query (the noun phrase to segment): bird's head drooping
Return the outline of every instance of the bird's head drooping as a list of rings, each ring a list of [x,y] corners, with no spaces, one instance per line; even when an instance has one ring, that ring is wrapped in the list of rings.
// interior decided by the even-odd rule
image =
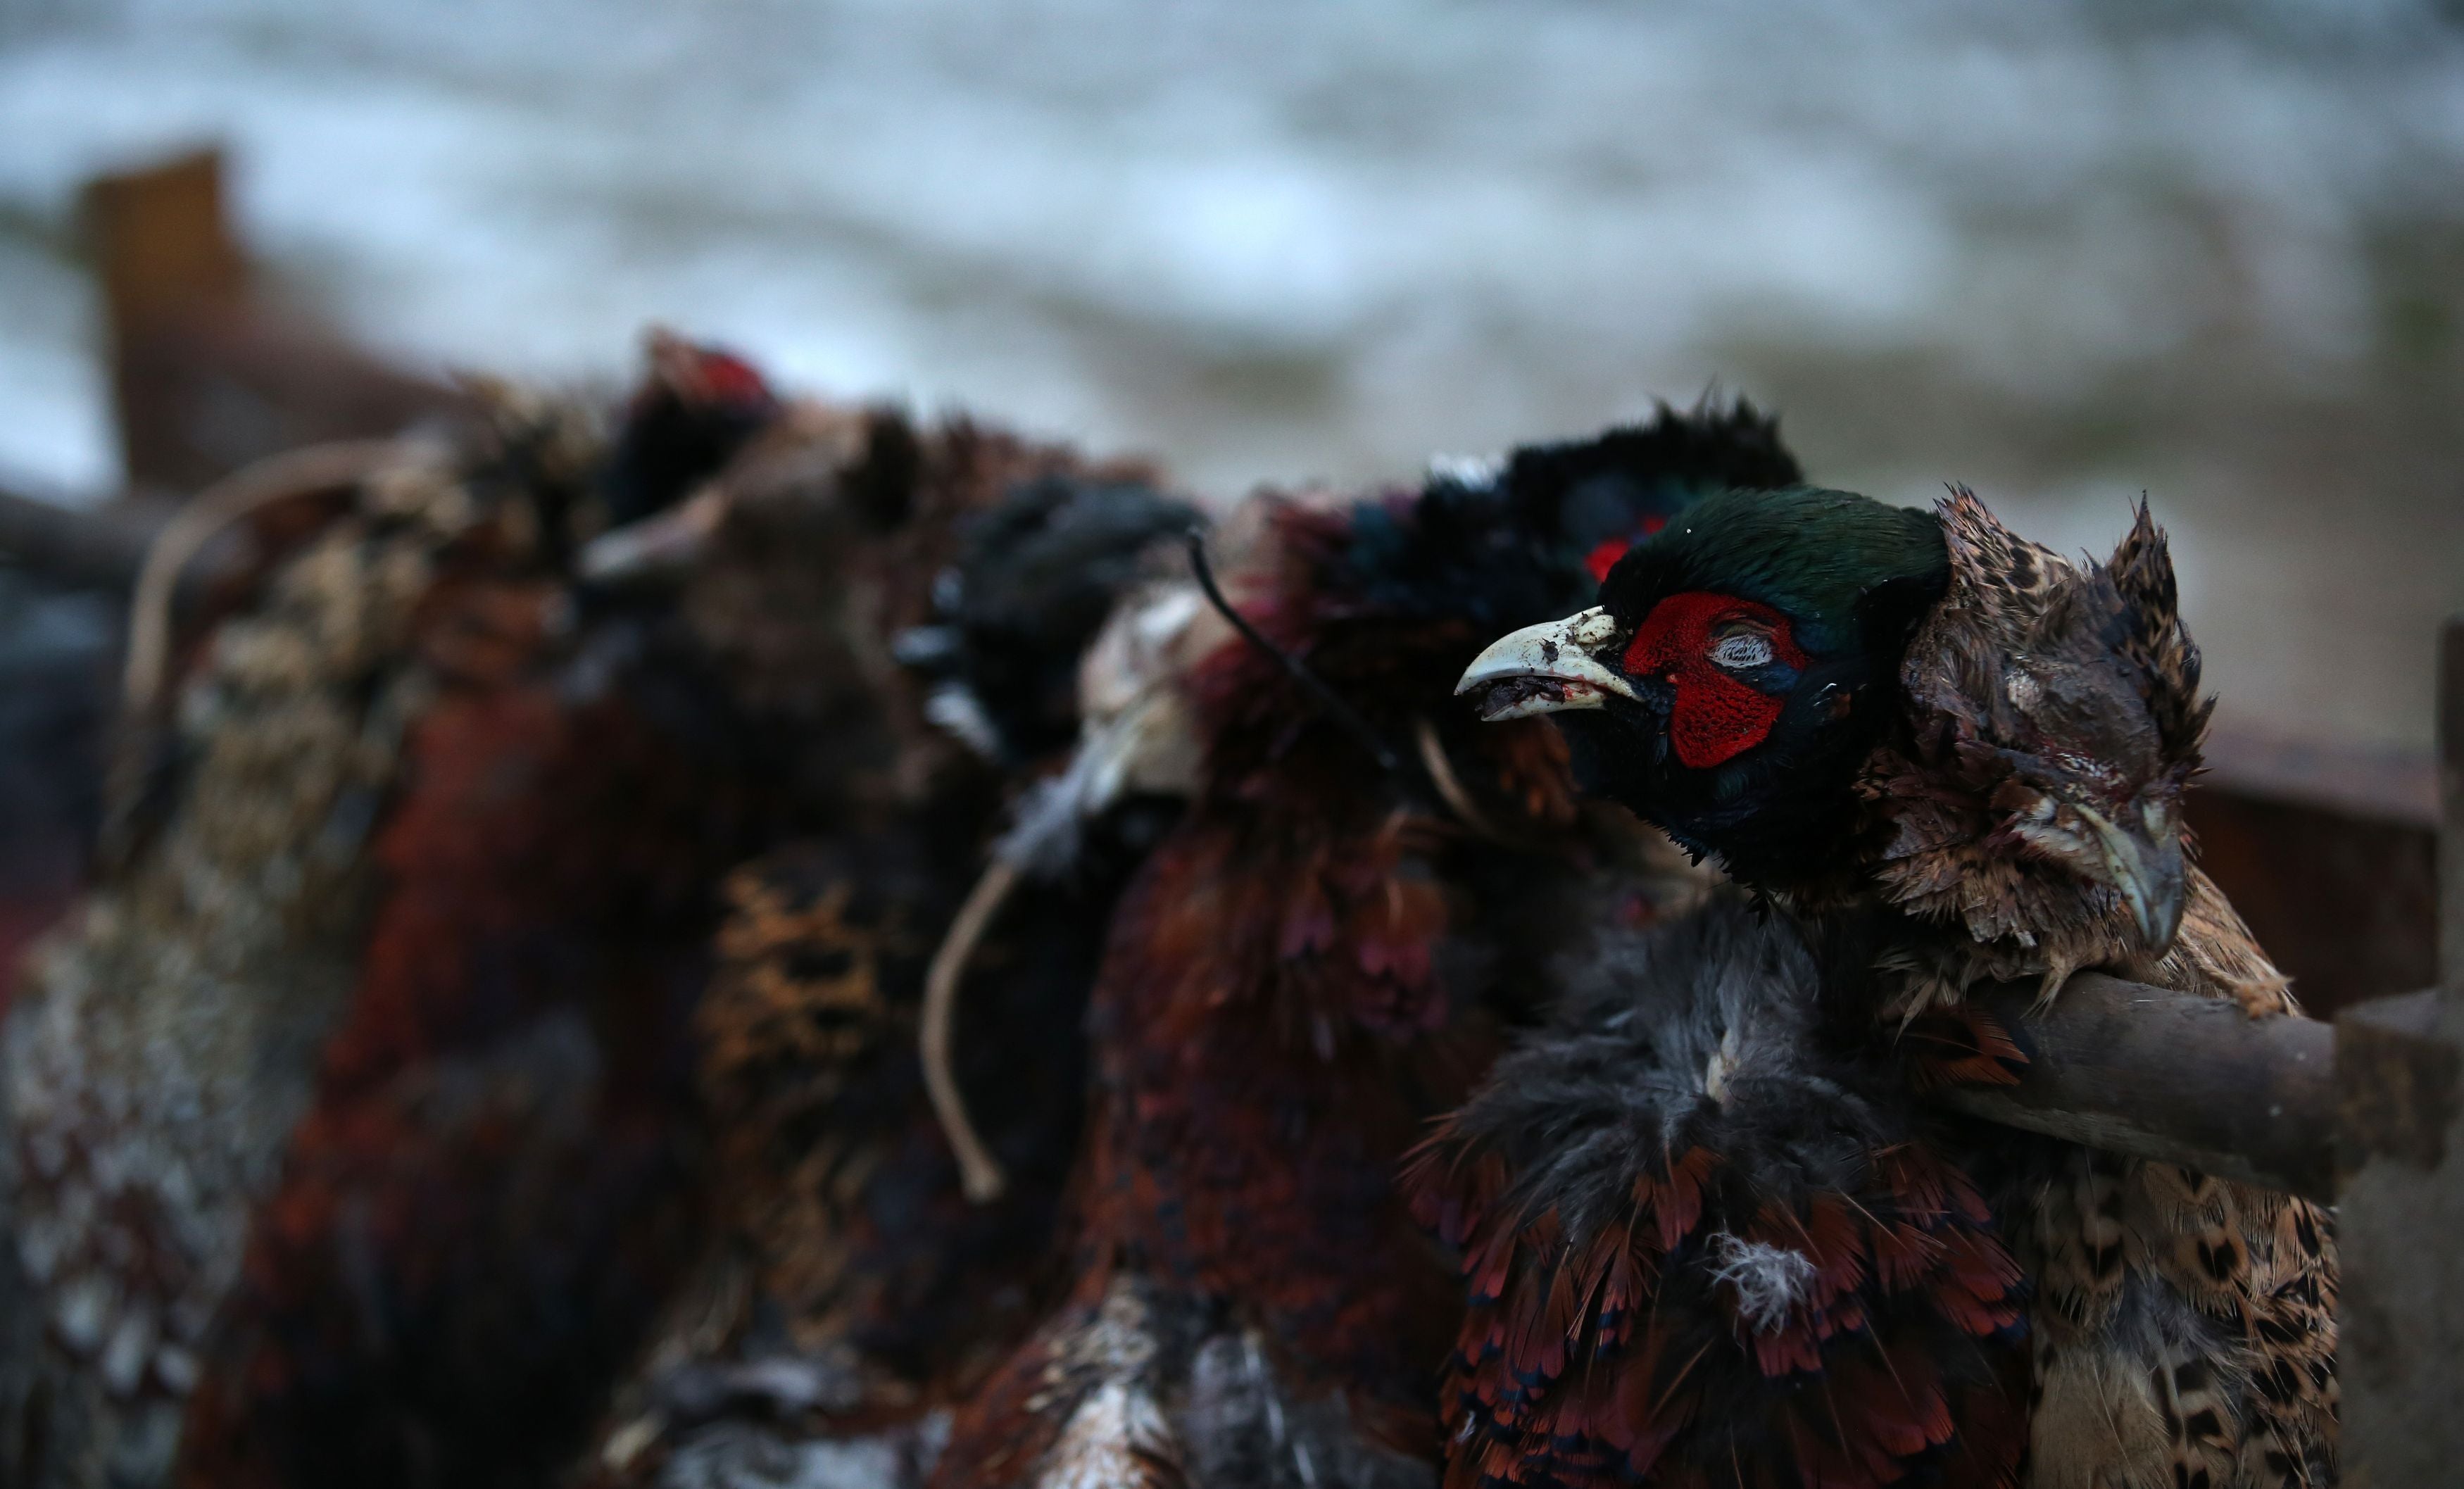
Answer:
[[[1863,786],[1895,826],[1876,873],[1891,900],[1933,919],[1959,922],[1979,942],[2023,932],[2039,939],[2073,930],[2105,939],[2114,950],[2162,954],[2171,944],[2183,912],[2187,879],[2182,798],[2199,767],[2201,739],[2211,705],[2199,698],[2200,654],[2181,621],[2167,540],[2142,503],[2134,526],[2106,564],[2076,564],[2016,536],[1963,488],[1938,506],[1950,561],[1950,583],[1943,602],[1911,640],[1902,672],[1911,725],[1903,742],[1878,753]]]
[[[1775,491],[1732,491],[1702,500],[1610,569],[1595,608],[1516,632],[1491,645],[1463,675],[1460,687],[1490,720],[1556,713],[1587,790],[1616,798],[1694,851],[1716,855],[1745,882],[1784,887],[1832,868],[1858,814],[1854,780],[1889,713],[1882,700],[1911,627],[1943,590],[1947,572],[1943,538],[1934,517],[1842,492],[1797,487]]]

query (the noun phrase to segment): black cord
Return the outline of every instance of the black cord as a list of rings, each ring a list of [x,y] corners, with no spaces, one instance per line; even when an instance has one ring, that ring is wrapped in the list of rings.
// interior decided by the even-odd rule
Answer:
[[[1205,552],[1205,531],[1193,526],[1184,536],[1193,571],[1209,602],[1249,644],[1280,664],[1289,676],[1309,692],[1328,714],[1372,755],[1382,769],[1391,774],[1400,771],[1400,762],[1367,719],[1296,658],[1274,645],[1230,603],[1218,585]]]

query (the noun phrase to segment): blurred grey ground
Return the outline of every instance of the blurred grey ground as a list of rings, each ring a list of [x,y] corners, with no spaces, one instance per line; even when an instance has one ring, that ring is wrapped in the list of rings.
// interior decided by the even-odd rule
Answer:
[[[73,203],[87,175],[206,140],[231,146],[240,222],[288,295],[409,363],[564,378],[612,375],[650,318],[738,343],[800,386],[972,406],[1099,446],[1150,449],[1218,496],[1261,480],[1401,477],[1427,458],[1587,427],[1720,381],[1777,405],[1809,466],[1826,480],[1913,502],[1965,480],[2033,536],[2101,552],[2143,489],[2176,535],[2193,623],[2243,734],[2415,748],[2429,741],[2433,624],[2464,592],[2464,35],[2434,9],[2394,4],[1778,4],[1682,10],[1567,3],[790,4],[783,0],[0,0],[0,482],[96,494],[119,484]]]

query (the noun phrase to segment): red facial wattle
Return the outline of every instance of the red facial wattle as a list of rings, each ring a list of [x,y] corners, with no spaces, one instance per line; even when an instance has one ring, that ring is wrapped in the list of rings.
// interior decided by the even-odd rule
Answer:
[[[1711,660],[1716,627],[1740,619],[1756,621],[1771,644],[1773,663],[1801,670],[1808,659],[1793,641],[1787,619],[1766,604],[1706,592],[1686,592],[1663,598],[1645,619],[1624,653],[1623,668],[1631,677],[1665,679],[1675,691],[1668,734],[1679,762],[1691,770],[1712,768],[1763,742],[1786,707],[1784,697],[1758,690]]]

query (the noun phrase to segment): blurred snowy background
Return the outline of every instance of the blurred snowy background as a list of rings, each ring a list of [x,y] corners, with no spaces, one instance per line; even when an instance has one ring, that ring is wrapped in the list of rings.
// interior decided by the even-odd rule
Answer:
[[[239,226],[285,293],[409,363],[564,379],[618,377],[649,319],[742,346],[799,387],[971,407],[1044,431],[1159,454],[1206,493],[1230,497],[1259,480],[1403,478],[1429,457],[1583,430],[1719,382],[1772,404],[1818,478],[1911,502],[1966,480],[2034,536],[2103,552],[2143,488],[2175,533],[2196,626],[2232,719],[2265,732],[2363,744],[2427,743],[2433,624],[2464,590],[2464,16],[2399,3],[1828,3],[1679,8],[1543,0],[958,3],[955,0],[0,0],[0,485],[92,500],[120,482],[76,195],[87,176],[203,142],[229,146]]]

